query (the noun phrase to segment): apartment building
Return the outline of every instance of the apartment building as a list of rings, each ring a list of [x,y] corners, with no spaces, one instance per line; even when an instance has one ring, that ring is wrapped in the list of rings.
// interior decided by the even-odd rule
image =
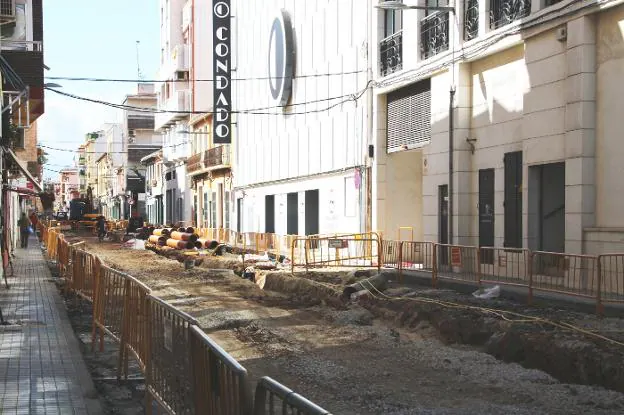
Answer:
[[[621,79],[624,68],[624,10],[623,1],[533,0],[467,0],[454,2],[453,10],[404,8],[425,2],[405,3],[402,11],[374,8],[377,21],[375,67],[377,85],[374,103],[375,160],[373,190],[373,227],[391,235],[401,226],[413,227],[416,239],[468,245],[518,247],[557,252],[590,253],[624,250],[620,194],[623,146],[618,140],[624,121],[617,110],[624,97]],[[428,2],[428,6],[448,6],[447,2]]]
[[[186,161],[190,153],[189,124],[191,105],[191,89],[189,80],[190,60],[190,39],[188,31],[183,31],[183,10],[186,3],[182,0],[160,0],[161,46],[161,59],[158,79],[163,81],[157,86],[158,102],[158,112],[155,117],[155,131],[162,135],[164,173],[165,177],[164,211],[164,220],[167,224],[186,223],[191,224],[191,199],[190,183],[186,168]]]
[[[40,180],[35,173],[40,172],[36,152],[36,128],[32,124],[44,113],[43,74],[43,12],[41,0],[12,0],[1,3],[0,12],[0,81],[2,85],[0,148],[0,165],[2,192],[0,199],[0,210],[2,217],[0,232],[3,250],[14,248],[18,233],[17,222],[21,211],[34,207],[32,196],[42,190]],[[23,151],[18,150],[23,143]],[[4,271],[0,265],[0,274]],[[14,149],[22,154],[17,155]]]
[[[157,95],[152,83],[143,83],[137,85],[137,93],[127,95],[122,104],[130,108],[123,111],[122,130],[122,150],[124,154],[124,162],[118,173],[119,188],[121,192],[118,196],[120,199],[122,212],[120,217],[128,219],[133,211],[142,215],[146,216],[146,186],[145,167],[141,162],[142,158],[162,147],[162,136],[154,132],[155,121],[155,115],[153,111],[157,108]]]
[[[369,34],[373,1],[345,0],[284,2],[273,0],[258,2],[232,0],[231,17],[225,16],[224,21],[231,21],[231,67],[237,69],[232,84],[233,111],[230,126],[233,139],[234,188],[236,216],[233,221],[236,230],[290,234],[314,234],[334,232],[359,232],[369,228],[366,219],[369,178],[370,111]],[[219,58],[224,49],[223,40],[219,38],[213,53]],[[222,15],[229,10],[223,8],[213,12]],[[215,34],[225,39],[223,28]]]
[[[70,201],[80,197],[80,177],[78,168],[65,168],[60,171],[59,175],[60,193],[59,191],[60,210],[65,211],[69,211],[70,205]]]

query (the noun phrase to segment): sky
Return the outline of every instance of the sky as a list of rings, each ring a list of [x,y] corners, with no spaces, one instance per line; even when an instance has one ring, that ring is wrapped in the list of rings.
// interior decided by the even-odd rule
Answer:
[[[86,77],[128,79],[138,79],[136,41],[140,41],[139,50],[140,66],[144,79],[156,79],[159,63],[160,39],[159,0],[109,0],[103,1],[49,0],[43,2],[44,30],[44,62],[51,69],[44,72],[45,77]],[[45,114],[38,119],[38,144],[74,151],[83,142],[86,133],[98,130],[104,122],[121,122],[121,110],[77,100],[46,91],[45,100]],[[136,83],[67,81],[47,79],[44,82],[60,84],[63,92],[99,100],[121,104],[126,94],[136,93]],[[58,173],[51,171],[74,166],[74,152],[44,149],[48,154],[48,162],[43,178],[57,179]]]

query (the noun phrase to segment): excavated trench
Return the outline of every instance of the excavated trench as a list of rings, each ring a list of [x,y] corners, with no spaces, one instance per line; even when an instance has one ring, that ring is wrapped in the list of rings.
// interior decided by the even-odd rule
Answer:
[[[517,363],[526,368],[544,371],[560,381],[566,383],[600,386],[624,393],[624,346],[572,330],[561,329],[550,324],[530,321],[517,317],[501,317],[492,313],[461,307],[462,303],[470,307],[490,307],[517,313],[531,313],[530,318],[550,318],[556,322],[558,317],[573,321],[589,317],[590,320],[597,321],[595,317],[566,311],[534,308],[528,310],[519,305],[502,300],[496,300],[495,305],[479,303],[467,296],[443,290],[408,289],[396,286],[388,291],[389,295],[399,295],[405,299],[389,300],[366,296],[358,301],[358,305],[368,310],[377,318],[392,322],[402,328],[417,332],[425,330],[435,336],[446,345],[466,345],[491,355],[507,363]],[[332,290],[325,282],[311,281],[304,278],[294,278],[283,273],[269,273],[264,276],[264,289],[321,299],[325,304],[344,309],[350,306],[339,298],[338,289]],[[624,344],[619,326],[620,320],[611,319],[607,336]],[[443,306],[435,303],[413,301],[423,294],[433,300],[452,301],[460,307]],[[319,279],[319,273],[307,275]],[[337,282],[336,277],[329,280]]]

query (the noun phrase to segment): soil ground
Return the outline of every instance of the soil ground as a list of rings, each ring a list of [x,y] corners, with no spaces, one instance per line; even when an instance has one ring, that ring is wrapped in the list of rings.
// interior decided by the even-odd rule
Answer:
[[[215,258],[185,272],[183,264],[151,252],[122,249],[119,244],[101,243],[87,237],[87,249],[98,255],[106,264],[129,273],[151,287],[157,296],[197,318],[204,330],[249,371],[253,381],[268,375],[335,414],[619,414],[624,412],[624,346],[597,338],[598,332],[621,341],[624,324],[618,319],[603,319],[558,309],[532,309],[500,300],[478,300],[449,291],[392,284],[383,294],[394,297],[391,301],[379,295],[362,297],[358,303],[339,301],[337,294],[353,274],[332,270],[293,277],[288,272],[264,273],[264,290],[230,271],[236,264],[235,258]],[[110,355],[90,354],[90,336],[80,334],[97,386],[110,402],[125,394],[126,400],[120,408],[109,405],[111,413],[133,413],[142,406],[142,388],[140,380],[112,391],[109,383],[98,378],[114,378],[115,349],[107,344]],[[483,306],[566,322],[591,332],[585,333],[521,318],[519,323],[508,321],[517,318],[472,308]],[[69,308],[78,334],[85,333],[90,311],[81,305],[75,309]]]

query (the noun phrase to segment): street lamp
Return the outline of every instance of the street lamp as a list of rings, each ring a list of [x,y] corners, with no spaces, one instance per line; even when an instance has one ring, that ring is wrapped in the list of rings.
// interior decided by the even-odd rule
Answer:
[[[454,121],[453,106],[456,89],[455,82],[455,33],[450,41],[452,49],[451,66],[452,78],[449,94],[449,156],[448,163],[449,167],[448,186],[448,243],[453,245],[453,193],[454,189],[453,182],[454,160],[453,161],[454,149]],[[452,13],[455,18],[456,14],[455,6],[450,4],[447,6],[431,6],[408,3],[404,3],[401,1],[383,1],[373,7],[384,10],[425,10],[444,11]],[[456,26],[456,32],[459,33],[459,28]]]

